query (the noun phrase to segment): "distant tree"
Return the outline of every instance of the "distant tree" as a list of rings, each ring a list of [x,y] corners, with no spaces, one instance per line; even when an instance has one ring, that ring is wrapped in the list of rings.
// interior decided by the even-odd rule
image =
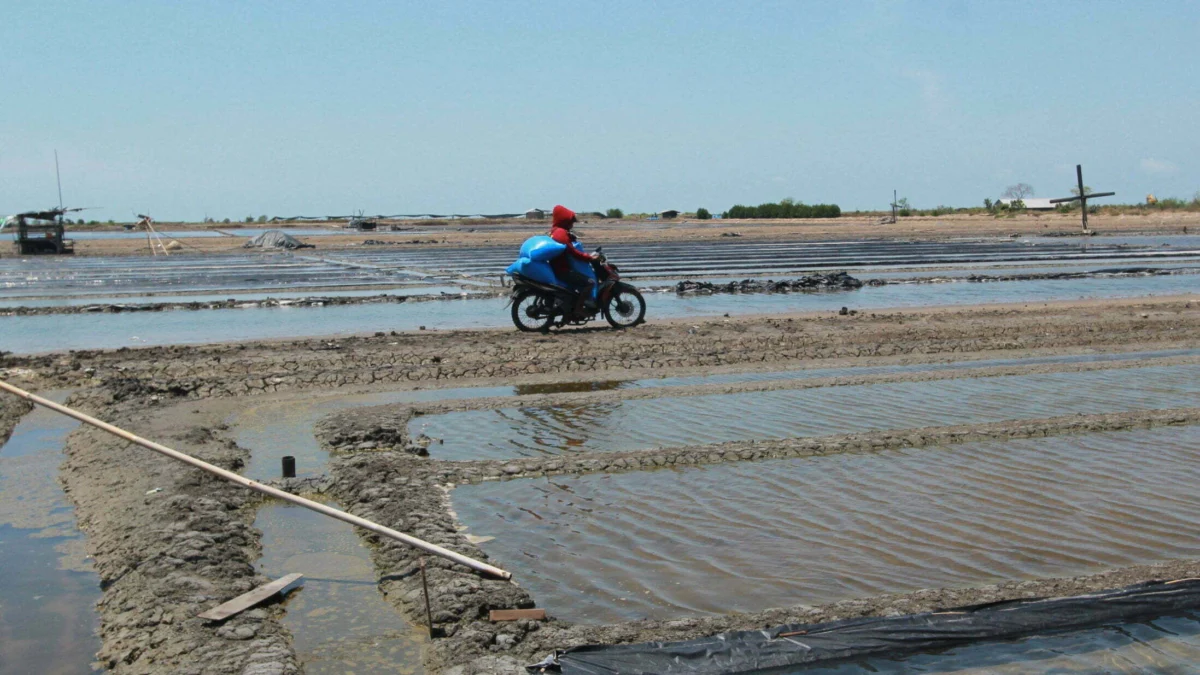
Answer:
[[[231,222],[230,218],[225,218],[222,222],[225,224],[230,224]]]
[[[1034,188],[1028,184],[1023,183],[1019,183],[1007,187],[1002,196],[1008,199],[1017,200],[1022,200],[1028,197],[1034,196]]]
[[[618,208],[609,208],[605,213],[606,218],[616,219],[620,219],[624,218],[624,214],[622,210]]]
[[[254,219],[253,215],[245,217],[244,222],[247,223],[253,223],[255,219]]]
[[[702,207],[697,209],[696,214],[696,218],[700,220],[707,220],[712,218],[711,212]]]
[[[1071,188],[1071,194],[1074,196],[1080,196],[1079,189],[1078,186]],[[1084,194],[1091,194],[1094,190],[1089,186],[1084,185]]]
[[[268,219],[266,215],[260,215],[257,220],[258,223],[265,223],[269,220]]]
[[[985,198],[984,202],[985,210],[989,213],[994,212],[994,204],[990,198]]]

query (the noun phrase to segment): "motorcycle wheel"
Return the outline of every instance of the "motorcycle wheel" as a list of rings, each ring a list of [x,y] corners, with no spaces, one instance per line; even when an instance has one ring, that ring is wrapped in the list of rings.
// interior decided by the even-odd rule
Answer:
[[[646,310],[646,303],[639,291],[631,286],[621,284],[615,287],[609,300],[603,311],[604,317],[612,327],[620,329],[633,327],[643,322]]]
[[[554,302],[552,298],[535,291],[525,291],[517,295],[512,302],[511,315],[514,324],[521,332],[535,332],[548,330],[554,318],[551,308]]]

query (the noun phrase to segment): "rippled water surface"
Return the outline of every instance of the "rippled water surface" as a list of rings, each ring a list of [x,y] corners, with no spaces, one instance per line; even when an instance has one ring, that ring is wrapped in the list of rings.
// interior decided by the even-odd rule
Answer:
[[[753,439],[775,439],[881,429],[992,422],[1013,419],[1200,405],[1200,364],[1092,371],[909,382],[594,403],[468,411],[416,417],[410,424],[411,435],[423,434],[445,441],[431,448],[434,457],[454,460],[489,459],[558,454],[577,451],[619,451]]]
[[[82,533],[76,528],[74,511],[56,480],[66,438],[80,423],[63,415],[38,407],[21,419],[7,443],[0,450],[0,643],[0,674],[13,675],[33,673],[71,675],[90,672],[95,653],[101,647],[97,634],[99,624],[95,604],[100,598],[99,580],[88,558]],[[49,398],[62,401],[66,394],[47,394]]]
[[[932,588],[978,585],[1006,580],[1086,574],[1113,567],[1200,556],[1200,492],[1200,426],[959,445],[951,449],[934,448],[702,466],[673,470],[511,480],[459,487],[451,494],[456,512],[473,535],[494,538],[481,545],[554,615],[574,621],[603,622],[754,610]]]

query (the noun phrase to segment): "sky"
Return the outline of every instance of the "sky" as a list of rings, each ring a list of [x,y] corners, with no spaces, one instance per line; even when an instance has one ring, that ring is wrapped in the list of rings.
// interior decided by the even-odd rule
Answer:
[[[401,2],[143,2],[1,0],[4,28],[0,55],[0,214],[57,205],[53,152],[58,151],[65,204],[92,207],[86,218],[132,220],[136,211],[164,221],[353,213],[507,213],[562,203],[580,210],[720,210],[790,197],[808,203],[837,203],[845,210],[886,209],[894,189],[918,208],[978,205],[1016,182],[1030,183],[1039,197],[1069,196],[1076,163],[1084,164],[1085,183],[1130,204],[1148,194],[1191,198],[1200,188],[1200,3],[1192,1],[809,1]]]

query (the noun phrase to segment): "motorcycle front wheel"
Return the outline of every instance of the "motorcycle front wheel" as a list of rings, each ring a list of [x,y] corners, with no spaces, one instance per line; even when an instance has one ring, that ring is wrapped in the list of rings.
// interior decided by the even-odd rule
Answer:
[[[620,329],[631,328],[643,322],[646,310],[646,303],[639,291],[631,286],[619,284],[614,289],[608,303],[603,310],[604,317],[612,327]]]
[[[524,291],[519,293],[514,297],[511,308],[511,314],[514,325],[522,332],[535,332],[548,330],[554,317],[552,310],[554,299],[535,291]]]

